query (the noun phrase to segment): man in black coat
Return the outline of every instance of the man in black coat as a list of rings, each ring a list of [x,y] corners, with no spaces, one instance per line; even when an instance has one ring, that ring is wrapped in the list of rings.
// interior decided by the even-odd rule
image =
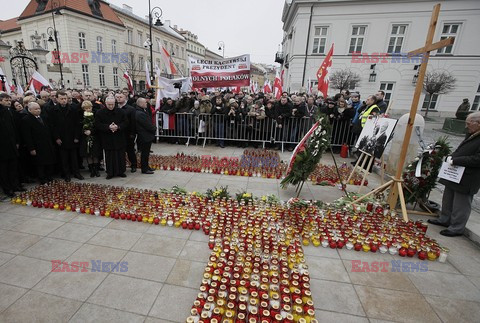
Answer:
[[[377,105],[380,111],[380,114],[384,114],[386,112],[387,108],[387,104],[384,100],[385,94],[385,92],[381,90],[379,90],[375,95],[377,99],[376,105]]]
[[[66,93],[62,91],[58,91],[56,95],[57,99],[57,105],[54,107],[49,116],[53,138],[57,146],[58,146],[62,171],[65,181],[69,182],[71,179],[71,175],[80,180],[84,179],[82,175],[79,173],[78,156],[78,145],[81,134],[81,127],[78,112],[73,107],[68,104],[68,98]]]
[[[115,99],[112,95],[106,99],[105,103],[106,107],[97,112],[95,116],[95,127],[100,135],[102,147],[105,151],[105,156],[107,179],[111,179],[115,176],[126,177],[125,173],[126,169],[125,151],[126,147],[126,137],[125,132],[128,131],[128,119],[124,111],[115,107]]]
[[[137,106],[135,115],[136,125],[135,127],[137,135],[137,146],[141,153],[141,170],[142,174],[154,174],[154,172],[150,169],[149,164],[149,159],[150,151],[152,143],[155,138],[156,127],[152,124],[149,110],[147,106],[147,101],[143,98],[139,98],[136,102],[136,106]]]
[[[116,93],[115,96],[119,109],[123,110],[126,115],[128,119],[128,128],[124,132],[126,140],[126,150],[129,161],[131,165],[131,171],[132,173],[136,172],[137,163],[135,151],[135,116],[136,112],[135,108],[127,103],[127,99],[123,93]]]
[[[480,190],[480,112],[476,112],[469,115],[466,120],[467,133],[466,138],[451,155],[447,157],[446,162],[452,165],[465,167],[462,178],[458,184],[445,179],[440,179],[440,183],[444,184],[445,188],[442,200],[442,211],[439,219],[428,220],[429,223],[446,227],[448,228],[439,232],[442,235],[451,237],[456,236],[463,235],[466,224],[470,215],[473,196]]]
[[[14,191],[18,191],[23,190],[18,181],[17,163],[18,157],[18,148],[19,140],[18,135],[12,115],[8,109],[11,104],[11,97],[5,93],[0,93],[0,171],[0,185],[7,196],[12,197],[14,196]]]
[[[31,157],[33,165],[35,165],[37,169],[37,173],[41,184],[44,184],[52,180],[52,169],[55,162],[55,152],[51,137],[51,131],[46,121],[41,116],[41,108],[37,103],[32,102],[28,104],[28,114],[21,120],[21,131],[23,142],[27,151]]]

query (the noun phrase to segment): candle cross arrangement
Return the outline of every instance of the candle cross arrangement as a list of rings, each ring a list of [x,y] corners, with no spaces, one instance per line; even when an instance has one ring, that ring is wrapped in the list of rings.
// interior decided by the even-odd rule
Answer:
[[[416,257],[433,261],[441,255],[442,249],[437,242],[426,235],[427,225],[422,222],[405,222],[392,211],[373,200],[361,205],[346,207],[345,200],[331,204],[293,199],[284,204],[269,196],[257,198],[246,192],[241,192],[231,199],[226,187],[210,189],[208,194],[190,193],[176,186],[170,191],[159,191],[84,183],[54,181],[47,185],[41,185],[12,199],[12,203],[33,207],[75,212],[80,214],[109,217],[113,219],[174,227],[186,230],[201,230],[209,236],[208,245],[211,251],[203,276],[199,292],[188,315],[187,322],[316,322],[308,268],[302,247],[308,245],[368,252],[388,253],[404,257]]]

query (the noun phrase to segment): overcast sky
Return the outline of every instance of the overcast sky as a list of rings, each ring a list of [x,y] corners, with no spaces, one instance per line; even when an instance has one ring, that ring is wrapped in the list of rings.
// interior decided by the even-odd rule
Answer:
[[[251,54],[251,62],[274,64],[274,56],[282,39],[282,29],[281,14],[285,0],[181,0],[169,1],[151,0],[152,7],[159,6],[163,11],[163,20],[171,20],[172,24],[197,34],[200,42],[210,49],[220,54],[222,52],[217,50],[219,41],[225,41],[225,56],[235,56],[243,54]],[[0,13],[0,19],[4,20],[19,16],[30,0],[8,1],[8,6],[4,5]],[[109,0],[107,1],[121,7],[124,2],[133,7],[133,12],[142,17],[148,15],[148,0]]]

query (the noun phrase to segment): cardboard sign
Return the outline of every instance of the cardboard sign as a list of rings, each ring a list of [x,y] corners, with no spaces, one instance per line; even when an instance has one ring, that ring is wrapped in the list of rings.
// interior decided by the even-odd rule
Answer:
[[[458,184],[461,180],[465,169],[465,167],[461,166],[457,166],[451,165],[447,162],[443,162],[438,177],[439,177]]]

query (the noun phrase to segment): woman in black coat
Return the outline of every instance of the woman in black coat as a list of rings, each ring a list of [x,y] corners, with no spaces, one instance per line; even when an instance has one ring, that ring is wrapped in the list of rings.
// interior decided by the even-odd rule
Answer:
[[[41,110],[40,106],[37,103],[33,102],[28,105],[28,112],[21,121],[20,129],[22,137],[22,141],[26,150],[31,157],[32,164],[37,168],[37,172],[41,185],[52,180],[52,174],[53,166],[55,163],[55,151],[51,132],[47,122],[40,116]]]
[[[94,119],[93,104],[87,100],[82,102],[81,108],[82,112],[80,116],[80,123],[82,130],[82,134],[80,138],[79,149],[79,154],[81,158],[86,159],[90,173],[90,177],[100,177],[99,168],[99,161],[103,158],[101,149],[100,140],[94,125]]]

